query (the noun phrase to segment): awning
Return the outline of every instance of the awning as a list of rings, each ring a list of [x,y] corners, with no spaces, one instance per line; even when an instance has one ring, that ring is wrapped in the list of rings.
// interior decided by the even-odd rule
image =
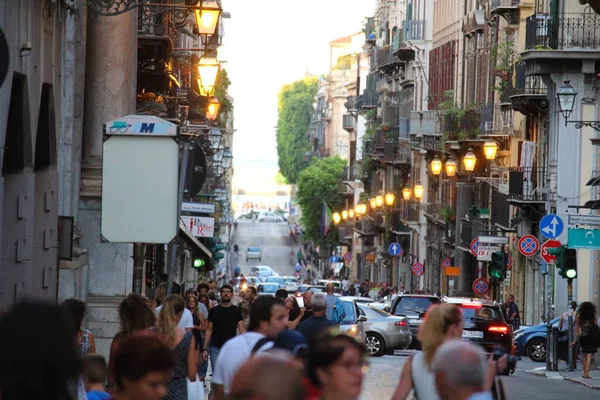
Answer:
[[[212,253],[195,237],[188,231],[184,223],[180,221],[179,230],[180,235],[185,239],[187,243],[198,251],[202,253],[206,254],[207,257],[212,258]]]

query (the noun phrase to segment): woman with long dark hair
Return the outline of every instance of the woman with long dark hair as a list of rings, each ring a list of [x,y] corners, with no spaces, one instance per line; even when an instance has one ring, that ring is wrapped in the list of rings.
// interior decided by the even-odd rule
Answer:
[[[600,333],[600,329],[597,320],[597,313],[596,306],[590,302],[582,302],[576,316],[576,336],[579,340],[583,361],[583,378],[590,378],[589,374],[591,366],[593,354],[597,353],[598,342]],[[571,344],[574,346],[577,340]]]
[[[74,298],[70,298],[65,300],[62,304],[63,309],[71,316],[76,333],[76,342],[79,347],[81,355],[92,354],[96,352],[95,338],[90,330],[83,328],[83,321],[85,317],[87,309],[86,308],[86,303],[80,300]]]

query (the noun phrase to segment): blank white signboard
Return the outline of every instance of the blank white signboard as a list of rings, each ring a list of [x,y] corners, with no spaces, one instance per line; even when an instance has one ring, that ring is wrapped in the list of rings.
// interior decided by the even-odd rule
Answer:
[[[101,231],[104,238],[110,242],[141,243],[169,243],[177,234],[178,225],[177,220],[178,172],[179,154],[178,145],[171,137],[111,136],[103,144],[102,214]]]

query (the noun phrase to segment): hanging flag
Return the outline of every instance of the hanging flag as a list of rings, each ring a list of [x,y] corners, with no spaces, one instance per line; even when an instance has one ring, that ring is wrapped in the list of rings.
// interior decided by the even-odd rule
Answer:
[[[332,214],[331,210],[328,206],[324,200],[323,200],[322,221],[322,229],[323,237],[326,237],[329,232],[329,229],[332,222]]]

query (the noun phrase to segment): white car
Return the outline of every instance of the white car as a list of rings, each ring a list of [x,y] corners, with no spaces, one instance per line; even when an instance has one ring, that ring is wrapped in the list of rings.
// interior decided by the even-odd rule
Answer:
[[[283,222],[284,218],[279,214],[274,212],[263,212],[265,213],[260,213],[258,216],[258,221],[261,222]]]

